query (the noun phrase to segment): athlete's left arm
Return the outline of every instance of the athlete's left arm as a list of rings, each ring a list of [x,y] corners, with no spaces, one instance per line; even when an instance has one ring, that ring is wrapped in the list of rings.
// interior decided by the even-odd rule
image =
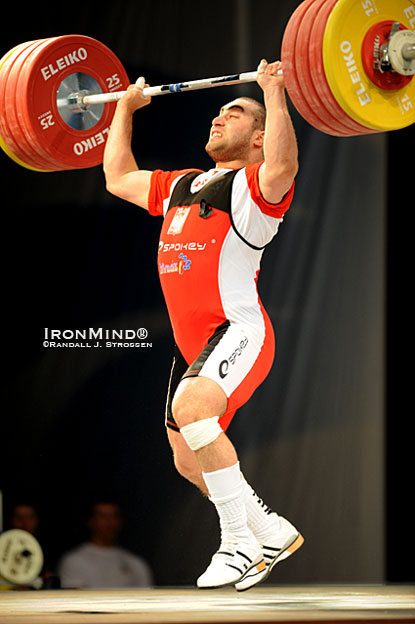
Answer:
[[[264,138],[264,162],[259,171],[259,184],[262,195],[269,202],[273,204],[279,203],[290,188],[298,170],[298,151],[296,138],[286,101],[284,80],[282,75],[276,76],[277,71],[281,68],[281,62],[277,61],[269,64],[263,61],[258,74],[257,80],[263,91],[266,110],[266,118]]]

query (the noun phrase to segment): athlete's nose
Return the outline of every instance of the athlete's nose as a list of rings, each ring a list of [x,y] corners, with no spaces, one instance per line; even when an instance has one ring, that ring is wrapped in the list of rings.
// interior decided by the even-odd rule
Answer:
[[[223,126],[225,121],[225,120],[223,115],[219,115],[213,119],[212,122],[212,126]]]

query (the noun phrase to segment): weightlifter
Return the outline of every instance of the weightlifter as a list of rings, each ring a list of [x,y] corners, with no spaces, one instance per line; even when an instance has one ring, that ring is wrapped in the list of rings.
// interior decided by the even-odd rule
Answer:
[[[206,151],[216,164],[212,170],[149,171],[139,169],[131,149],[133,113],[151,102],[143,96],[144,79],[130,86],[117,105],[104,154],[104,170],[108,191],[164,218],[159,242],[158,269],[176,343],[166,406],[166,427],[177,470],[204,493],[216,507],[221,529],[221,544],[207,569],[196,581],[199,588],[214,588],[232,584],[239,590],[247,589],[266,578],[275,564],[290,555],[302,545],[303,538],[292,524],[265,505],[243,477],[236,450],[226,434],[226,430],[236,410],[244,404],[269,373],[274,357],[274,335],[270,320],[259,298],[256,285],[263,250],[273,238],[292,200],[298,164],[297,143],[286,104],[283,77],[276,74],[282,63],[261,61],[257,81],[262,89],[265,105],[250,98],[240,97],[224,105],[212,123]]]

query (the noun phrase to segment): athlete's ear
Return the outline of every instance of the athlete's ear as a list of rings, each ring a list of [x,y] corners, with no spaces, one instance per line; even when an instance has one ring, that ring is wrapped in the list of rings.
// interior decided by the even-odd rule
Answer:
[[[253,146],[257,148],[262,148],[264,143],[264,140],[265,132],[266,131],[257,129],[258,130],[254,130],[252,138],[253,140]]]

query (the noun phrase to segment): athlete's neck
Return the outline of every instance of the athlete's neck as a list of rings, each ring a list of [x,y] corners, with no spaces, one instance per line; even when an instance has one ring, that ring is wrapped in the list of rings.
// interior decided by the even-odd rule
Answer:
[[[238,159],[230,161],[216,162],[215,168],[220,169],[240,169],[257,162],[262,162],[263,158],[258,159],[256,156],[251,159]]]

